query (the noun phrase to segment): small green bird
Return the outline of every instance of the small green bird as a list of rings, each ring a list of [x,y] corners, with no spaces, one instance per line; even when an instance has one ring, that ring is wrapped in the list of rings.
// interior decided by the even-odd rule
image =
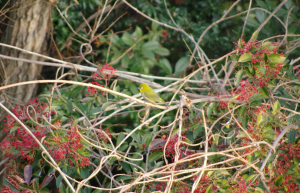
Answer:
[[[150,87],[147,84],[143,83],[137,88],[140,90],[140,91],[144,99],[145,99],[149,102],[152,103],[161,102],[165,104],[166,104],[164,100],[160,98],[158,94]]]

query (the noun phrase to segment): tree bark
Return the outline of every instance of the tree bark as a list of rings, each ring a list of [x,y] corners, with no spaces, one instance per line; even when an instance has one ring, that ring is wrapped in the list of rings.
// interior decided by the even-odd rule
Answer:
[[[47,45],[48,40],[47,33],[50,22],[50,16],[51,4],[41,0],[12,0],[11,3],[12,6],[10,10],[6,15],[7,19],[4,20],[6,27],[1,37],[1,41],[2,43],[14,46],[33,52],[47,55]],[[20,61],[15,61],[3,59],[0,58],[0,82],[1,86],[7,85],[20,82],[39,79],[42,68],[43,66],[32,63],[27,63]],[[37,85],[27,85],[25,86],[17,86],[13,88],[0,91],[0,102],[4,102],[5,106],[12,108],[17,104],[26,104],[31,99],[36,96]],[[0,49],[0,53],[9,56],[41,61],[43,59],[33,55],[24,53],[14,49],[1,46]],[[0,109],[0,143],[3,138],[3,119],[6,114],[3,109]]]

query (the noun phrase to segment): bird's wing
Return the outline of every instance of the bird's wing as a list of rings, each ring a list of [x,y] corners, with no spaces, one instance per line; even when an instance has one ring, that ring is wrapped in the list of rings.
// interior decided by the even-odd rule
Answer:
[[[143,94],[143,97],[147,100],[151,102],[155,102],[153,103],[158,102],[159,102],[159,96],[156,94],[158,93],[156,93],[152,90],[148,91]]]

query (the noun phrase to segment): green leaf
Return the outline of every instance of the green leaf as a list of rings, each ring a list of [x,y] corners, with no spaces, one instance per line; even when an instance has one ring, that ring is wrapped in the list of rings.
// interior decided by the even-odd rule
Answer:
[[[148,41],[150,42],[145,42],[147,43],[143,44],[142,49],[151,50],[151,51],[158,48],[159,47],[159,43],[155,41]]]
[[[143,56],[144,56],[149,59],[154,60],[155,59],[155,55],[154,52],[145,48],[142,48],[142,52]]]
[[[205,193],[211,193],[212,189],[212,184],[206,189]]]
[[[238,61],[239,62],[246,62],[251,61],[252,57],[253,56],[249,53],[243,53],[245,54],[241,55]]]
[[[198,125],[193,131],[193,139],[195,140],[198,135],[201,131],[204,131],[204,127],[202,125]]]
[[[144,141],[143,139],[143,143],[144,142],[146,147],[148,147],[151,142],[153,137],[152,134],[152,133],[147,134],[149,135],[144,135],[146,136]]]
[[[158,23],[154,22],[152,22],[151,25],[151,30],[153,31],[157,31],[158,25],[159,27]],[[156,19],[157,21],[157,18]]]
[[[118,136],[116,144],[116,146],[118,146],[122,140],[123,140],[125,136],[123,132],[121,132]]]
[[[251,26],[255,28],[258,28],[260,24],[255,18],[249,17],[247,19],[247,25]],[[256,35],[255,34],[255,31],[254,34],[252,36]]]
[[[68,100],[63,96],[62,95],[58,95],[58,96],[63,103],[67,105],[69,104]]]
[[[180,58],[177,62],[175,66],[175,74],[180,73],[182,73],[186,68],[187,67],[189,66],[189,61],[190,63],[189,59],[190,61],[189,57],[185,57],[187,56]]]
[[[6,186],[8,186],[11,191],[19,192],[19,190],[14,187],[5,177],[3,177],[3,181]]]
[[[294,143],[295,141],[296,136],[297,134],[297,130],[293,129],[291,130],[290,130],[287,137],[288,137],[288,142],[290,143]]]
[[[243,45],[241,39],[239,39],[238,42],[238,46],[239,48],[243,48]]]
[[[166,56],[170,55],[170,53],[168,49],[163,47],[159,47],[153,50],[156,54],[157,54],[161,56]]]
[[[96,189],[91,193],[103,193],[103,191],[98,189]],[[123,162],[122,161],[122,163],[123,163]]]
[[[253,67],[252,66],[248,66],[248,70],[251,76],[254,76],[255,75],[255,71]]]
[[[207,117],[209,118],[211,114],[213,111],[213,109],[215,104],[213,101],[212,104],[211,102],[207,108]]]
[[[122,57],[121,61],[122,67],[123,67],[127,68],[129,63],[129,58],[128,54],[126,54]]]
[[[256,186],[255,191],[254,193],[265,193],[265,192],[262,188],[258,187],[257,188]]]
[[[112,104],[112,102],[110,101],[105,103],[104,103],[101,108],[101,111],[104,111],[108,106]]]
[[[135,35],[136,35],[139,40],[143,35],[143,32],[141,28],[137,26],[135,31],[134,34]]]
[[[281,174],[275,181],[275,185],[278,186],[280,186],[283,182],[283,177]]]
[[[281,106],[279,101],[278,100],[274,103],[273,108],[272,114],[274,115],[278,113],[279,111],[280,113]]]
[[[269,92],[267,87],[265,86],[263,87],[261,87],[261,92],[265,98],[268,98],[269,96]]]
[[[263,118],[262,120],[262,112],[260,112],[257,118],[257,126],[259,126],[262,122]]]
[[[116,178],[119,182],[120,180],[127,181],[133,179],[133,177],[129,175],[121,175],[123,176],[119,176]]]
[[[38,184],[38,181],[36,179],[32,182],[34,182],[33,185],[33,187],[36,193],[39,193],[40,192],[40,188]]]
[[[90,155],[90,153],[88,152],[82,152],[79,154],[85,157],[89,157]]]
[[[252,41],[256,40],[259,33],[259,30],[255,31],[252,35],[251,39]],[[250,18],[249,16],[248,20]]]
[[[264,66],[259,66],[256,71],[256,75],[259,79],[260,78],[264,75],[266,71],[266,67]]]
[[[265,20],[265,12],[262,10],[255,10],[255,15],[257,20],[261,23]]]
[[[269,63],[272,65],[272,64],[276,64],[283,63],[285,60],[287,58],[279,54],[272,54],[268,56],[267,56],[270,61]]]
[[[156,151],[151,154],[150,155],[148,159],[149,162],[153,162],[157,160],[162,157],[163,153],[162,154],[162,150],[157,150],[159,151]]]
[[[172,67],[168,59],[164,58],[161,58],[160,60],[159,58],[158,65],[159,66],[169,75],[172,74]]]
[[[19,127],[20,126],[14,126],[10,128],[10,134],[17,130]]]
[[[69,93],[68,99],[71,99],[76,95],[82,90],[83,90],[84,87],[79,85],[77,86],[71,90],[70,95]],[[74,97],[77,98],[77,97],[78,96]]]
[[[63,183],[60,183],[59,187],[60,193],[66,193],[65,189],[66,191],[66,188],[65,188]]]
[[[265,98],[262,93],[255,93],[250,97],[250,101],[257,100],[261,100]]]
[[[89,168],[77,168],[77,173],[84,179],[88,177],[89,177]]]
[[[242,79],[243,74],[244,76],[244,72],[245,71],[241,70],[237,72],[235,78],[236,76],[236,79],[234,83],[236,87],[238,84],[239,84]]]
[[[243,115],[246,109],[246,106],[242,106],[240,109],[239,114],[241,117]]]
[[[257,176],[257,174],[253,174],[249,176],[248,176],[245,181],[248,182],[249,182]]]
[[[131,36],[127,33],[129,32],[124,32],[126,33],[123,33],[122,39],[126,45],[131,46],[136,42],[130,37]]]
[[[130,165],[128,163],[122,162],[121,161],[121,165],[122,167],[125,172],[130,174],[132,170],[131,169]]]

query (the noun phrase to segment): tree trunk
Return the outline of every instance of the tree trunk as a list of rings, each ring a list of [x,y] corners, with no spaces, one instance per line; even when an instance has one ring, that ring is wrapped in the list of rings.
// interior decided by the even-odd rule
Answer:
[[[51,5],[45,1],[39,0],[12,0],[11,2],[12,8],[6,16],[9,17],[3,21],[7,24],[3,34],[1,34],[1,41],[2,43],[14,46],[33,52],[47,55],[47,33],[50,22],[50,15]],[[27,63],[20,61],[16,61],[4,59],[0,59],[0,82],[1,86],[7,85],[20,82],[39,79],[42,66],[32,63]],[[32,85],[18,86],[8,89],[0,91],[0,103],[5,99],[4,105],[9,108],[13,107],[17,104],[25,104],[36,95],[37,88],[37,84]],[[22,58],[41,61],[43,59],[33,55],[24,53],[18,50],[1,46],[0,49],[0,53],[11,57]],[[3,118],[6,113],[0,107],[0,143],[3,138]]]

